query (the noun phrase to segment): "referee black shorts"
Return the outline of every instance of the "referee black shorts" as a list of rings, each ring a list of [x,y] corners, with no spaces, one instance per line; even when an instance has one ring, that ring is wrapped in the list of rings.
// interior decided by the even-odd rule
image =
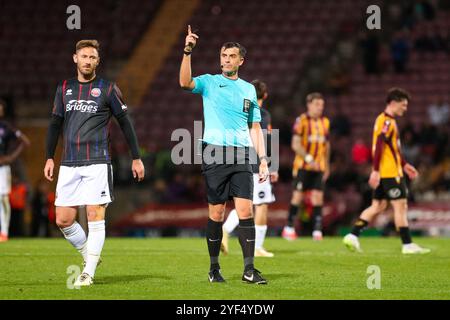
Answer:
[[[203,149],[204,151],[207,145],[215,148],[211,155],[218,161],[211,161],[211,159],[205,159],[205,151],[203,154],[202,169],[202,173],[205,179],[207,192],[207,200],[209,204],[220,204],[232,199],[235,197],[253,200],[253,177],[248,148],[214,146],[203,143]],[[227,154],[232,156],[227,158]],[[217,155],[219,151],[221,154]]]

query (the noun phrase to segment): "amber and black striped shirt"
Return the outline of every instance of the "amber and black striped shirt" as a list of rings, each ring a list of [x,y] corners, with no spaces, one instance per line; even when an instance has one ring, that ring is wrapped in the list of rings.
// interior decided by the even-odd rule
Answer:
[[[317,171],[317,169],[322,172],[325,171],[327,163],[327,146],[329,139],[330,122],[328,118],[323,116],[318,118],[313,118],[304,113],[297,118],[293,128],[293,135],[299,135],[301,139],[301,145],[307,153],[312,155],[315,164],[318,164],[318,168],[312,166],[306,163],[300,155],[296,155],[293,165],[293,175],[295,176],[300,169],[311,171]]]
[[[372,147],[373,159],[373,169],[380,172],[380,178],[399,178],[403,177],[403,166],[405,162],[401,154],[401,150],[399,132],[395,118],[384,112],[383,112],[376,119],[374,127]]]

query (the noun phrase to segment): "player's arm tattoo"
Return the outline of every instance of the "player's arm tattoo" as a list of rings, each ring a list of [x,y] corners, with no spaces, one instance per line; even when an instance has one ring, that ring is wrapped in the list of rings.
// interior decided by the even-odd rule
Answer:
[[[291,147],[294,152],[304,158],[307,154],[306,150],[302,147],[301,142],[301,136],[297,134],[294,134],[292,137]]]

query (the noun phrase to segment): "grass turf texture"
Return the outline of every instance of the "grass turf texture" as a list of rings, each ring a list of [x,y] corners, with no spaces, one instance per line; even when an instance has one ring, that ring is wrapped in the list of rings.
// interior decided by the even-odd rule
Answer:
[[[291,300],[312,299],[450,299],[450,274],[448,270],[450,263],[450,239],[415,238],[419,244],[432,249],[429,255],[405,256],[400,253],[400,240],[396,238],[361,238],[362,254],[349,252],[342,244],[342,238],[326,238],[321,243],[313,242],[309,237],[292,242],[279,238],[267,238],[266,247],[275,253],[275,258],[255,258],[256,266],[270,282],[267,286],[259,286],[242,283],[243,260],[237,238],[231,237],[230,242],[230,254],[220,258],[222,271],[227,283],[208,283],[209,259],[205,240],[198,238],[140,239],[118,238],[107,238],[102,255],[103,263],[98,267],[94,286],[69,290],[66,285],[68,277],[67,268],[71,265],[81,265],[81,256],[65,239],[41,240],[11,240],[6,243],[0,243],[0,299],[157,299],[161,300],[178,299],[182,300],[199,299]],[[366,283],[371,274],[366,273],[369,265],[378,265],[381,271],[381,290],[369,290]]]

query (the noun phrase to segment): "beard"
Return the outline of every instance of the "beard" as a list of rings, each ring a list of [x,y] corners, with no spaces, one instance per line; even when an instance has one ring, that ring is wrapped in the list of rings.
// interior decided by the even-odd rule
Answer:
[[[93,67],[85,69],[85,68],[78,67],[79,74],[80,72],[84,77],[88,79],[93,77],[95,73],[95,68]]]

